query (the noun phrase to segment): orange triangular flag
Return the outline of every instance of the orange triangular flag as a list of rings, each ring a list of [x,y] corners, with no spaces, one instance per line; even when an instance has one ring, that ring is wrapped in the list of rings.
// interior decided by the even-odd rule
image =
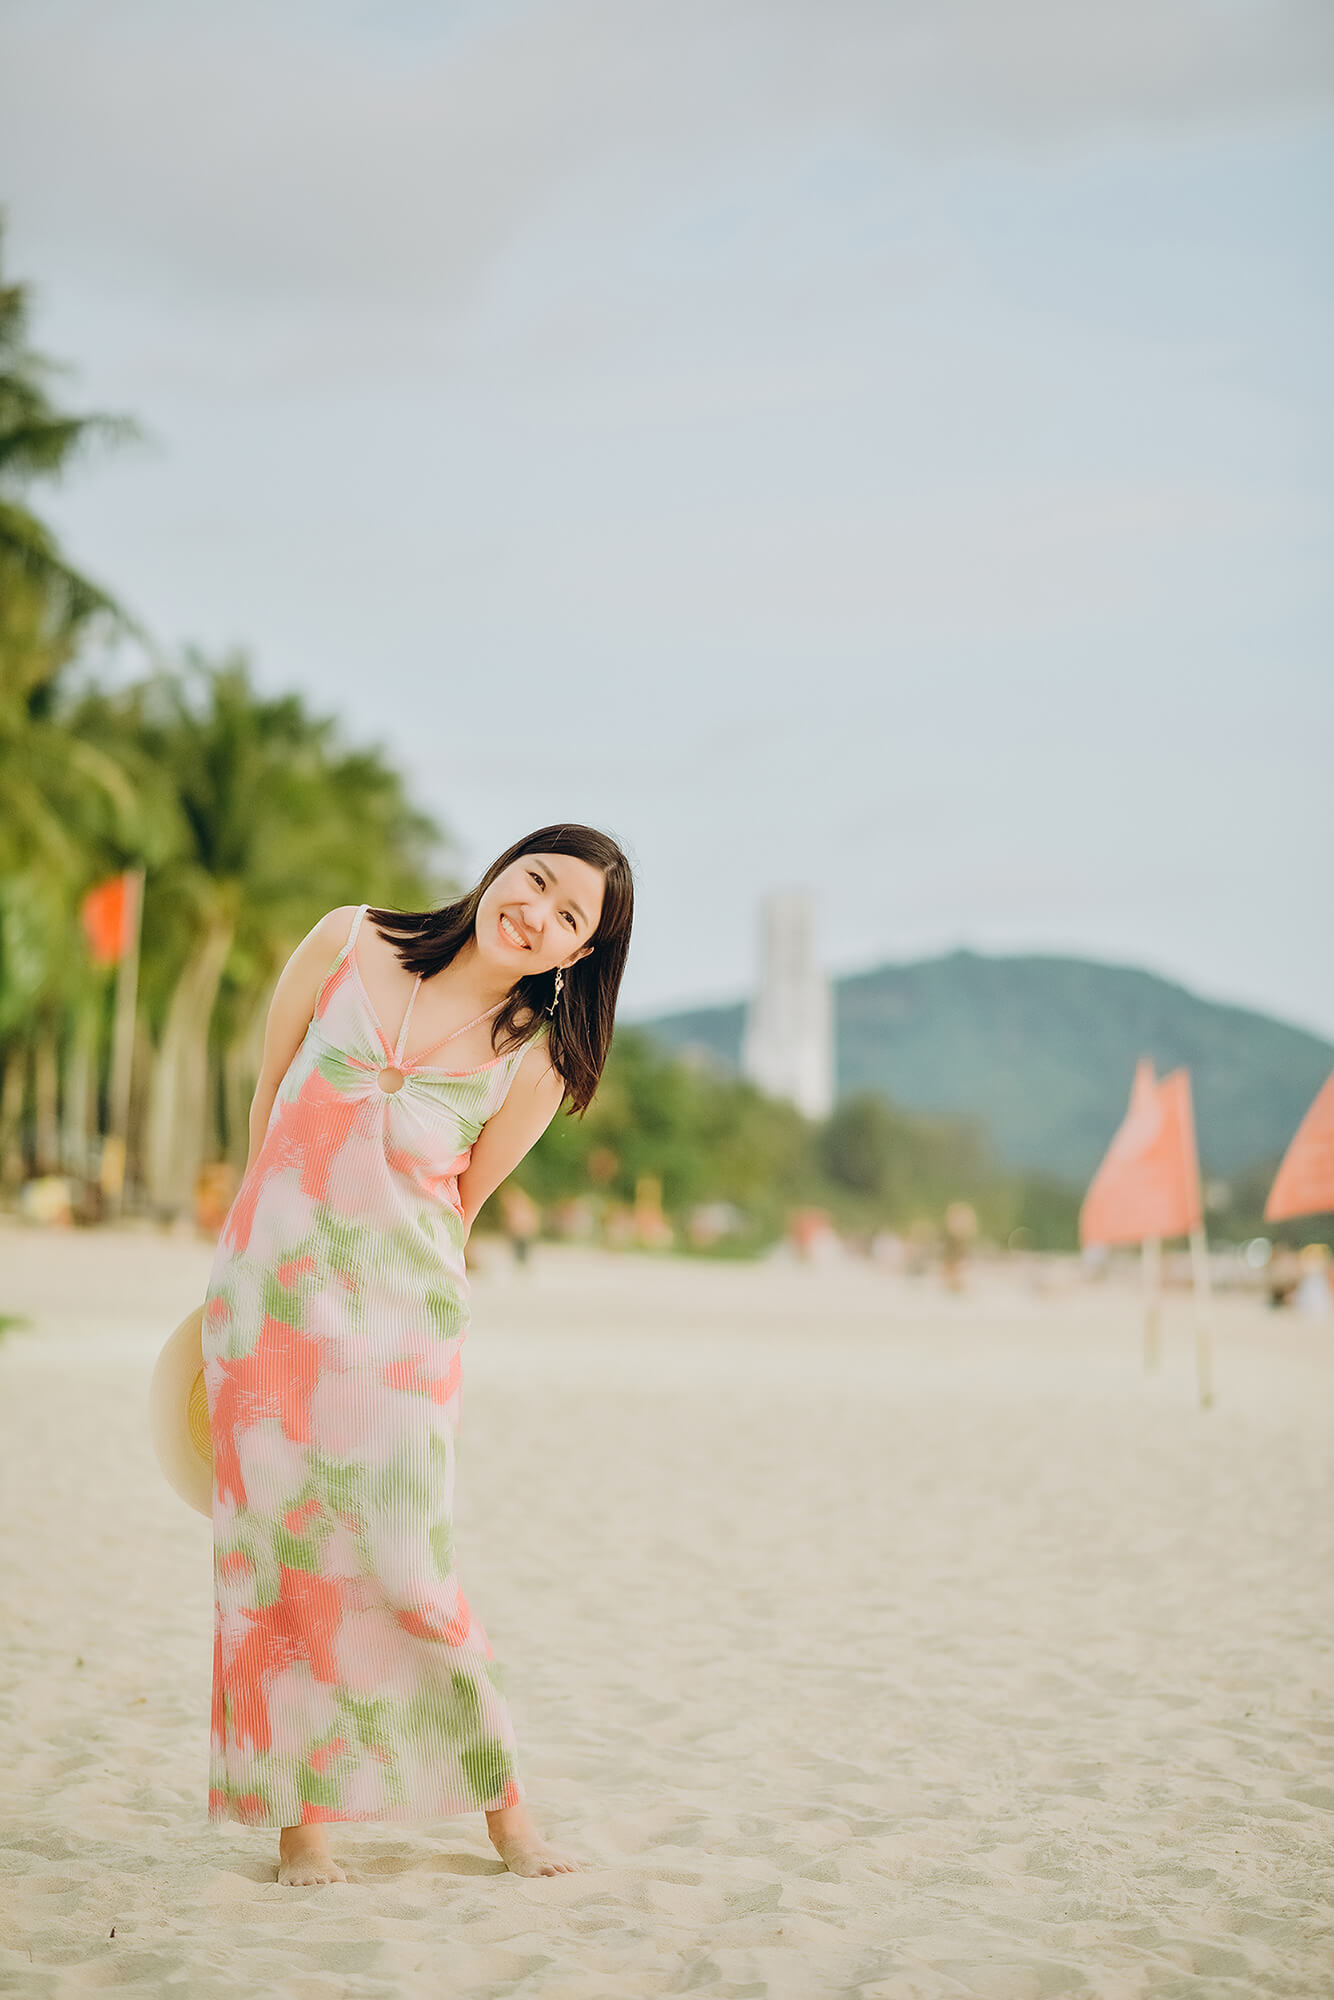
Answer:
[[[1164,1158],[1165,1162],[1163,1224],[1159,1233],[1165,1238],[1188,1235],[1203,1224],[1203,1207],[1189,1070],[1180,1068],[1159,1081],[1158,1092],[1165,1120]]]
[[[129,872],[107,879],[91,888],[82,899],[81,915],[94,963],[105,966],[117,963],[129,946],[132,911]]]
[[[1128,1111],[1088,1189],[1080,1214],[1080,1244],[1141,1241],[1151,1230],[1141,1229],[1142,1183],[1138,1169],[1141,1159],[1151,1153],[1159,1138],[1162,1122],[1152,1061],[1141,1057],[1135,1070]]]
[[[1130,1244],[1187,1234],[1201,1222],[1201,1202],[1188,1071],[1181,1069],[1156,1082],[1151,1061],[1144,1057],[1137,1066],[1128,1112],[1089,1188],[1080,1215],[1081,1244]]]
[[[1334,1074],[1330,1075],[1305,1115],[1285,1154],[1266,1204],[1265,1220],[1276,1221],[1334,1210]]]

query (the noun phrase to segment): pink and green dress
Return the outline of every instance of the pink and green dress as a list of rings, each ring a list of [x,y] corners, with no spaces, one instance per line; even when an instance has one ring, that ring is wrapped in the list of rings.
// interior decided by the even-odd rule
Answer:
[[[474,1070],[459,1073],[403,1057],[411,1000],[395,1046],[388,1041],[363,986],[354,948],[364,905],[319,992],[309,1029],[279,1088],[261,1149],[237,1192],[222,1231],[206,1294],[202,1342],[212,1441],[215,1614],[209,1818],[269,1826],[341,1820],[427,1820],[519,1801],[513,1732],[491,1647],[458,1582],[452,1522],[455,1446],[468,1295],[457,1179],[482,1128],[503,1102],[527,1045]]]

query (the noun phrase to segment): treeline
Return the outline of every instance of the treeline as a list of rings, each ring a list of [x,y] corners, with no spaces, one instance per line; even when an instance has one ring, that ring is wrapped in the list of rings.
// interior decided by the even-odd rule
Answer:
[[[292,948],[328,908],[373,897],[418,908],[439,894],[439,830],[409,801],[400,777],[377,750],[346,747],[331,719],[313,714],[300,697],[261,695],[240,658],[215,664],[196,658],[114,688],[59,689],[32,732],[42,737],[44,825],[32,815],[22,832],[30,859],[0,889],[0,1003],[5,1069],[1,1096],[6,1176],[64,1170],[82,1178],[105,1120],[113,979],[92,966],[78,916],[86,889],[127,867],[143,868],[143,914],[130,1124],[130,1178],[152,1211],[166,1217],[191,1207],[196,1174],[205,1160],[245,1153],[247,1117],[273,984]],[[24,756],[23,731],[6,748]]]

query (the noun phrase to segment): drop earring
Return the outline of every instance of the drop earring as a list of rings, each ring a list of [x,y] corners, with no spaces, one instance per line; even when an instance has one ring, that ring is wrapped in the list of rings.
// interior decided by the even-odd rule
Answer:
[[[554,995],[551,1005],[547,1011],[550,1015],[554,1016],[558,1005],[563,985],[563,968],[556,967]]]

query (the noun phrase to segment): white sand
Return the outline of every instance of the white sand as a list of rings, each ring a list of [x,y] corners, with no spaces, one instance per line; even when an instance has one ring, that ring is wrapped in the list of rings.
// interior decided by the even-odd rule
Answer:
[[[200,1293],[209,1249],[145,1236],[47,1236],[0,1229],[0,1309],[28,1311],[34,1324],[0,1343],[4,1656],[0,1743],[0,1992],[395,1999],[400,1995],[641,2000],[671,1994],[814,2000],[1055,2000],[1055,1996],[1329,1996],[1334,1990],[1330,1831],[1334,1831],[1334,1519],[1329,1412],[1334,1333],[1229,1301],[1218,1307],[1218,1408],[1194,1407],[1187,1300],[1171,1302],[1163,1374],[1142,1375],[1133,1294],[985,1289],[963,1302],[867,1271],[838,1275],[545,1253],[526,1277],[498,1262],[477,1276],[463,1415],[460,1522],[464,1581],[506,1666],[531,1802],[542,1823],[590,1864],[579,1876],[527,1883],[499,1872],[478,1817],[428,1826],[333,1829],[349,1885],[290,1892],[273,1880],[274,1835],[204,1823],[211,1624],[208,1527],[162,1483],[145,1433],[144,1392],[157,1346]]]

